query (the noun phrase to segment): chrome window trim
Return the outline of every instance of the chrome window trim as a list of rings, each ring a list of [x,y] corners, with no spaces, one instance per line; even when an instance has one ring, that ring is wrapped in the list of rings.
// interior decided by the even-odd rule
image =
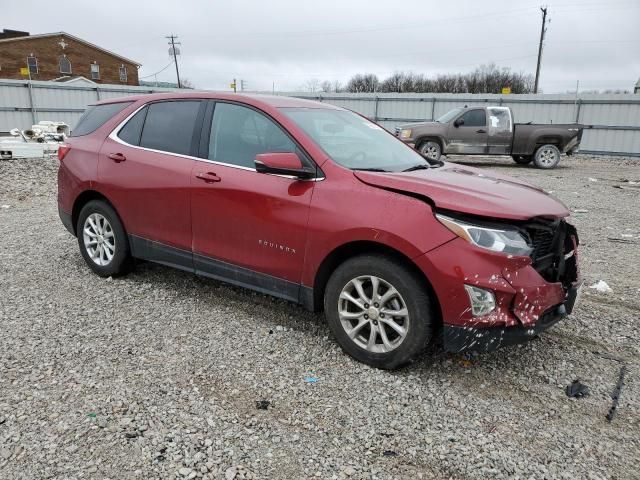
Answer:
[[[142,109],[153,103],[159,103],[157,102],[150,102],[142,105],[134,111],[115,127],[109,135],[108,138],[127,147],[144,151],[169,155],[173,155],[179,157],[217,165],[239,169],[257,173],[257,169],[238,165],[206,159],[199,157],[154,149],[129,144],[121,139],[118,135],[119,131],[124,127],[126,123]],[[324,180],[326,177],[323,176],[310,179],[304,179],[289,175],[269,174],[269,175],[301,181],[311,181],[315,182]],[[197,101],[203,101],[207,99],[194,99]],[[193,101],[191,98],[185,101]],[[179,101],[182,99],[177,99],[175,100]]]

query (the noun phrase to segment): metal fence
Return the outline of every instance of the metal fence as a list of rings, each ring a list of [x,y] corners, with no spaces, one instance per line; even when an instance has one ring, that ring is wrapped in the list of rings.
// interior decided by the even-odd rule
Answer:
[[[286,95],[326,102],[359,112],[390,130],[401,124],[435,119],[455,107],[486,105],[500,105],[512,107],[516,123],[581,123],[588,127],[585,131],[582,139],[580,152],[587,153],[611,155],[640,156],[640,95],[627,94],[569,95],[544,94],[536,95],[456,94],[342,94],[330,93],[326,94],[293,92]]]
[[[41,120],[63,121],[73,127],[78,120],[88,104],[101,100],[131,95],[144,94],[167,91],[174,91],[175,89],[110,85],[84,85],[80,86],[44,81],[0,80],[0,133],[7,133],[13,128],[25,129]]]
[[[600,154],[634,156],[640,157],[640,95],[603,94],[599,95],[566,95],[544,94],[540,95],[444,94],[327,94],[293,92],[277,94],[323,101],[357,111],[391,130],[400,124],[434,119],[455,107],[492,104],[508,106],[513,109],[516,122],[555,123],[581,123],[589,127],[584,132],[581,147],[582,152]],[[40,120],[64,121],[73,127],[87,105],[99,100],[136,94],[171,91],[175,89],[110,85],[80,86],[35,81],[31,83],[21,80],[0,80],[0,133],[8,131],[15,127],[25,129]]]

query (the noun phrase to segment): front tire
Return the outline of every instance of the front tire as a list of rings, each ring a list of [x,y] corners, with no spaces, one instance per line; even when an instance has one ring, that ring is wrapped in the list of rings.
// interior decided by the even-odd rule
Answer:
[[[325,315],[332,333],[343,350],[357,360],[373,367],[384,369],[395,369],[413,361],[423,352],[432,339],[435,319],[428,291],[422,280],[416,274],[394,259],[383,255],[364,255],[348,259],[334,271],[326,286],[324,301]]]
[[[557,146],[551,144],[547,144],[539,147],[536,151],[534,155],[534,163],[538,168],[545,169],[551,169],[556,167],[560,160],[561,153]]]
[[[420,144],[418,150],[422,155],[430,160],[435,161],[439,161],[441,156],[442,152],[440,144],[436,141],[431,140],[427,140]]]
[[[102,277],[119,276],[127,273],[131,269],[132,263],[128,238],[121,222],[115,210],[104,201],[92,200],[85,205],[80,212],[76,227],[77,238],[81,254],[89,267],[98,275]]]

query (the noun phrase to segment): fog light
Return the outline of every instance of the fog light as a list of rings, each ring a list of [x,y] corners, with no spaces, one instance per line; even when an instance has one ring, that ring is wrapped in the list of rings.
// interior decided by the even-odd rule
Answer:
[[[492,312],[496,306],[495,297],[492,291],[468,285],[464,285],[465,289],[469,297],[473,316],[476,317],[486,315]]]

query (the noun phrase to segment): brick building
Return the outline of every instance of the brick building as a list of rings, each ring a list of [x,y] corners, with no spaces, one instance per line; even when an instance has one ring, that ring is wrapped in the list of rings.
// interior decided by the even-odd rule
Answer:
[[[96,83],[130,85],[138,85],[138,73],[139,63],[102,48],[89,42],[64,32],[47,34],[31,35],[27,32],[4,29],[0,34],[0,79],[25,79],[19,69],[29,67],[32,80],[65,80],[76,77],[84,77]]]

